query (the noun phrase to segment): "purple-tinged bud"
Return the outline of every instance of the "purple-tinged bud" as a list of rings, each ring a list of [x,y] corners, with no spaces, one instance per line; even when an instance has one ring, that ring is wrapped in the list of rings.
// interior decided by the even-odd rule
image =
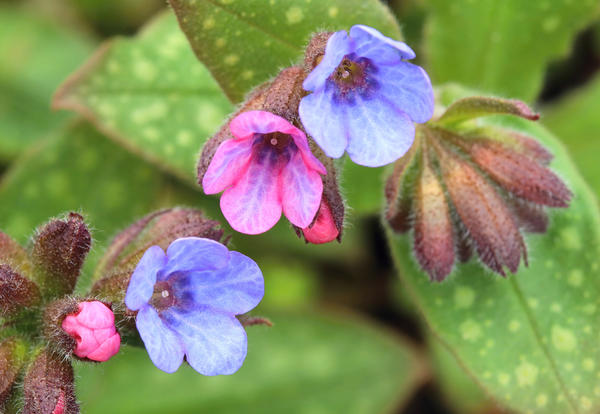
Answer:
[[[14,337],[3,340],[0,344],[0,412],[4,412],[2,410],[5,403],[12,394],[13,386],[21,369],[26,352],[26,347],[23,342]]]
[[[70,213],[65,219],[54,219],[40,229],[34,238],[31,256],[36,269],[36,275],[44,296],[58,296],[72,293],[86,256],[91,246],[91,236],[82,216],[76,213]]]
[[[417,180],[415,203],[414,234],[414,249],[416,257],[422,267],[430,276],[432,280],[441,281],[450,273],[454,263],[454,242],[450,209],[446,200],[442,184],[434,172],[430,158],[431,154],[427,150],[427,146],[423,144],[421,173]]]
[[[540,116],[532,111],[523,102],[494,98],[475,97],[458,100],[438,118],[418,127],[414,146],[408,154],[396,162],[394,170],[386,185],[387,210],[386,218],[392,229],[401,234],[413,228],[415,255],[422,268],[436,281],[441,281],[450,273],[456,259],[462,262],[467,261],[475,250],[483,263],[499,274],[506,275],[506,269],[515,274],[522,259],[527,266],[527,250],[521,231],[544,233],[549,225],[544,207],[567,207],[572,196],[571,192],[558,176],[547,167],[552,158],[551,153],[533,138],[498,126],[476,123],[474,119],[488,115],[500,114],[517,116],[530,120],[537,120]],[[419,158],[410,153],[422,153]]]
[[[152,246],[159,246],[165,250],[176,239],[186,237],[200,237],[226,243],[227,239],[223,240],[224,232],[217,221],[208,219],[200,210],[181,208],[171,208],[149,214],[127,228],[116,236],[109,246],[105,254],[99,262],[95,274],[96,282],[92,289],[92,294],[115,303],[122,303],[129,281],[131,274],[146,250]]]
[[[39,288],[35,283],[24,277],[11,268],[8,264],[0,264],[0,317],[6,317],[15,314],[24,308],[36,304],[41,298]]]
[[[79,299],[71,297],[66,297],[49,303],[44,310],[43,317],[43,331],[44,337],[49,344],[51,349],[55,353],[59,354],[65,359],[71,358],[77,344],[75,339],[62,329],[62,324],[67,315],[76,314],[79,310]]]
[[[406,233],[412,228],[413,222],[412,214],[414,194],[413,195],[415,181],[418,174],[417,168],[420,164],[416,155],[420,150],[420,139],[416,139],[408,152],[395,163],[392,173],[386,182],[385,189],[385,195],[387,202],[387,206],[385,212],[385,218],[392,229],[397,233]]]
[[[76,399],[74,385],[74,376],[73,369],[69,361],[64,360],[61,356],[53,353],[46,349],[42,349],[28,369],[24,381],[24,401],[23,414],[75,414],[79,413],[79,409]]]
[[[20,273],[24,275],[28,275],[32,273],[32,266],[26,250],[20,245],[6,234],[0,231],[0,263],[7,264]]]

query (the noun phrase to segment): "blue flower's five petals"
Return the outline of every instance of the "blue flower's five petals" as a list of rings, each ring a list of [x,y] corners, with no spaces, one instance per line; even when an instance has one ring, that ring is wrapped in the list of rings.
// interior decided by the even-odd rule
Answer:
[[[427,122],[433,115],[434,107],[434,94],[430,79],[425,71],[420,67],[407,62],[399,62],[392,65],[380,65],[377,73],[371,74],[377,81],[382,86],[378,92],[380,99],[387,100],[389,104],[408,114],[413,121],[419,123]]]
[[[204,375],[212,376],[217,375],[229,375],[235,373],[242,365],[247,353],[247,339],[245,330],[235,316],[223,313],[209,308],[192,311],[185,311],[180,309],[172,308],[163,313],[168,325],[177,332],[185,347],[186,360],[195,370]]]
[[[383,100],[377,99],[364,100],[357,96],[356,104],[349,108],[348,115],[348,128],[351,134],[347,151],[351,159],[358,164],[370,167],[378,167],[395,161],[406,153],[414,141],[415,127],[409,116]]]
[[[370,27],[362,25],[354,25],[350,31],[350,38],[354,41],[355,47],[354,53],[358,56],[365,57],[375,61],[379,64],[386,64],[399,62],[402,59],[412,59],[416,56],[414,52],[409,46],[402,42],[394,40],[383,35],[378,31]]]
[[[171,243],[167,250],[168,261],[162,270],[159,274],[159,280],[164,280],[168,278],[170,274],[177,272],[199,271],[219,269],[225,266],[229,260],[229,250],[222,244],[213,240],[195,237],[187,237],[185,238],[180,238]]]
[[[337,31],[328,40],[324,56],[320,63],[313,69],[303,82],[303,88],[308,91],[315,91],[323,86],[328,77],[331,75],[341,62],[344,56],[352,52],[353,42],[345,31]]]
[[[338,103],[334,98],[334,87],[331,85],[324,90],[313,93],[301,99],[299,107],[299,115],[306,130],[328,157],[334,158],[338,158],[342,156],[348,144],[348,135],[346,119],[346,106]]]
[[[301,151],[297,150],[292,156],[290,160],[281,173],[281,181],[286,184],[282,186],[282,204],[284,213],[291,223],[300,228],[308,227],[315,217],[321,201],[323,189],[323,183],[319,173],[307,166],[303,159]]]
[[[258,266],[253,260],[238,252],[232,251],[230,255],[230,260],[227,266],[216,271],[194,272],[185,274],[174,283],[175,295],[179,298],[183,298],[185,308],[193,309],[196,303],[231,314],[243,314],[257,306],[264,294],[264,283],[263,276]]]
[[[155,310],[150,306],[144,306],[138,313],[136,320],[136,326],[145,346],[150,358],[156,367],[168,373],[172,373],[176,371],[183,361],[184,349],[180,340],[175,333],[165,325]]]
[[[217,194],[229,187],[236,181],[238,177],[244,173],[248,166],[251,158],[253,141],[248,139],[229,139],[220,144],[203,178],[202,184],[205,194]]]
[[[282,209],[280,197],[279,180],[280,168],[277,164],[276,156],[272,153],[268,153],[261,159],[252,159],[248,169],[244,175],[237,180],[236,184],[226,190],[221,197],[220,206],[223,213],[228,222],[236,231],[247,234],[260,234],[272,228],[281,217]]]
[[[134,311],[138,310],[149,301],[153,293],[158,271],[167,263],[167,257],[162,249],[158,246],[152,246],[145,252],[134,271],[130,280],[125,297],[125,304],[129,309]]]

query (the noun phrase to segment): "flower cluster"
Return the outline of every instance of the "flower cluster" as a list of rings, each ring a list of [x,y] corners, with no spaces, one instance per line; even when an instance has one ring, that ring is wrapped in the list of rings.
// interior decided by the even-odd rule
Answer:
[[[266,232],[278,221],[282,211],[308,243],[326,243],[341,237],[343,224],[344,208],[335,177],[336,173],[331,158],[340,158],[346,151],[355,163],[370,167],[378,167],[395,161],[406,153],[414,141],[415,129],[414,122],[424,123],[433,115],[433,91],[429,78],[423,69],[406,61],[416,56],[406,44],[387,38],[373,28],[358,25],[351,28],[349,36],[345,31],[316,34],[306,50],[305,66],[285,69],[274,81],[253,93],[233,119],[206,144],[199,166],[198,177],[207,195],[224,192],[221,198],[221,211],[235,230],[249,234]]]

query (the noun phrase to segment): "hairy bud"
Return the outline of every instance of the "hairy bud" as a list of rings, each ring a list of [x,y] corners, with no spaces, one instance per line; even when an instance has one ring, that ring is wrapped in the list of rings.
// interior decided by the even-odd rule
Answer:
[[[14,384],[17,378],[22,366],[26,351],[25,345],[18,339],[13,337],[0,342],[0,413],[2,410],[3,406],[10,396],[12,392]]]
[[[79,413],[79,409],[76,399],[74,387],[74,376],[73,369],[70,363],[58,355],[51,353],[48,349],[43,349],[39,353],[27,371],[24,381],[24,401],[23,414],[75,414]]]
[[[34,239],[31,257],[36,268],[36,273],[44,296],[51,295],[57,296],[72,293],[86,256],[91,246],[91,236],[82,216],[76,213],[70,213],[66,219],[56,219],[51,221],[39,230]]]
[[[40,299],[40,294],[38,286],[33,282],[19,274],[6,264],[0,264],[0,317],[6,317],[14,314],[18,312],[22,309],[36,304]]]
[[[501,114],[517,116],[530,120],[536,120],[540,117],[520,101],[480,97],[472,97],[457,100],[437,119],[417,127],[415,143],[409,152],[397,162],[386,186],[387,209],[386,218],[392,229],[401,234],[413,228],[415,256],[422,268],[435,281],[444,280],[451,271],[456,258],[466,262],[475,250],[482,262],[494,271],[504,276],[507,270],[513,273],[517,271],[522,258],[527,266],[527,250],[521,231],[544,233],[549,221],[543,207],[568,207],[572,194],[560,178],[547,167],[552,155],[533,138],[501,127],[482,126],[470,121],[486,115]]]

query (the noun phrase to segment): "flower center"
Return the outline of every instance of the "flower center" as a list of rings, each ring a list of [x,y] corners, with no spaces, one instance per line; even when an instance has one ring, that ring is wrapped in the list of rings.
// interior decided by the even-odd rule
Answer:
[[[160,312],[174,305],[175,303],[175,297],[173,294],[172,289],[169,283],[165,281],[161,282],[157,282],[154,288],[154,292],[150,300],[150,304],[159,312]]]
[[[349,59],[348,57],[344,57],[344,58],[334,73],[334,78],[337,84],[341,86],[351,87],[362,86],[365,82],[365,63],[362,64]]]
[[[287,147],[291,140],[290,135],[284,134],[280,132],[276,132],[272,133],[263,135],[264,142],[269,146],[274,148],[280,151]]]

